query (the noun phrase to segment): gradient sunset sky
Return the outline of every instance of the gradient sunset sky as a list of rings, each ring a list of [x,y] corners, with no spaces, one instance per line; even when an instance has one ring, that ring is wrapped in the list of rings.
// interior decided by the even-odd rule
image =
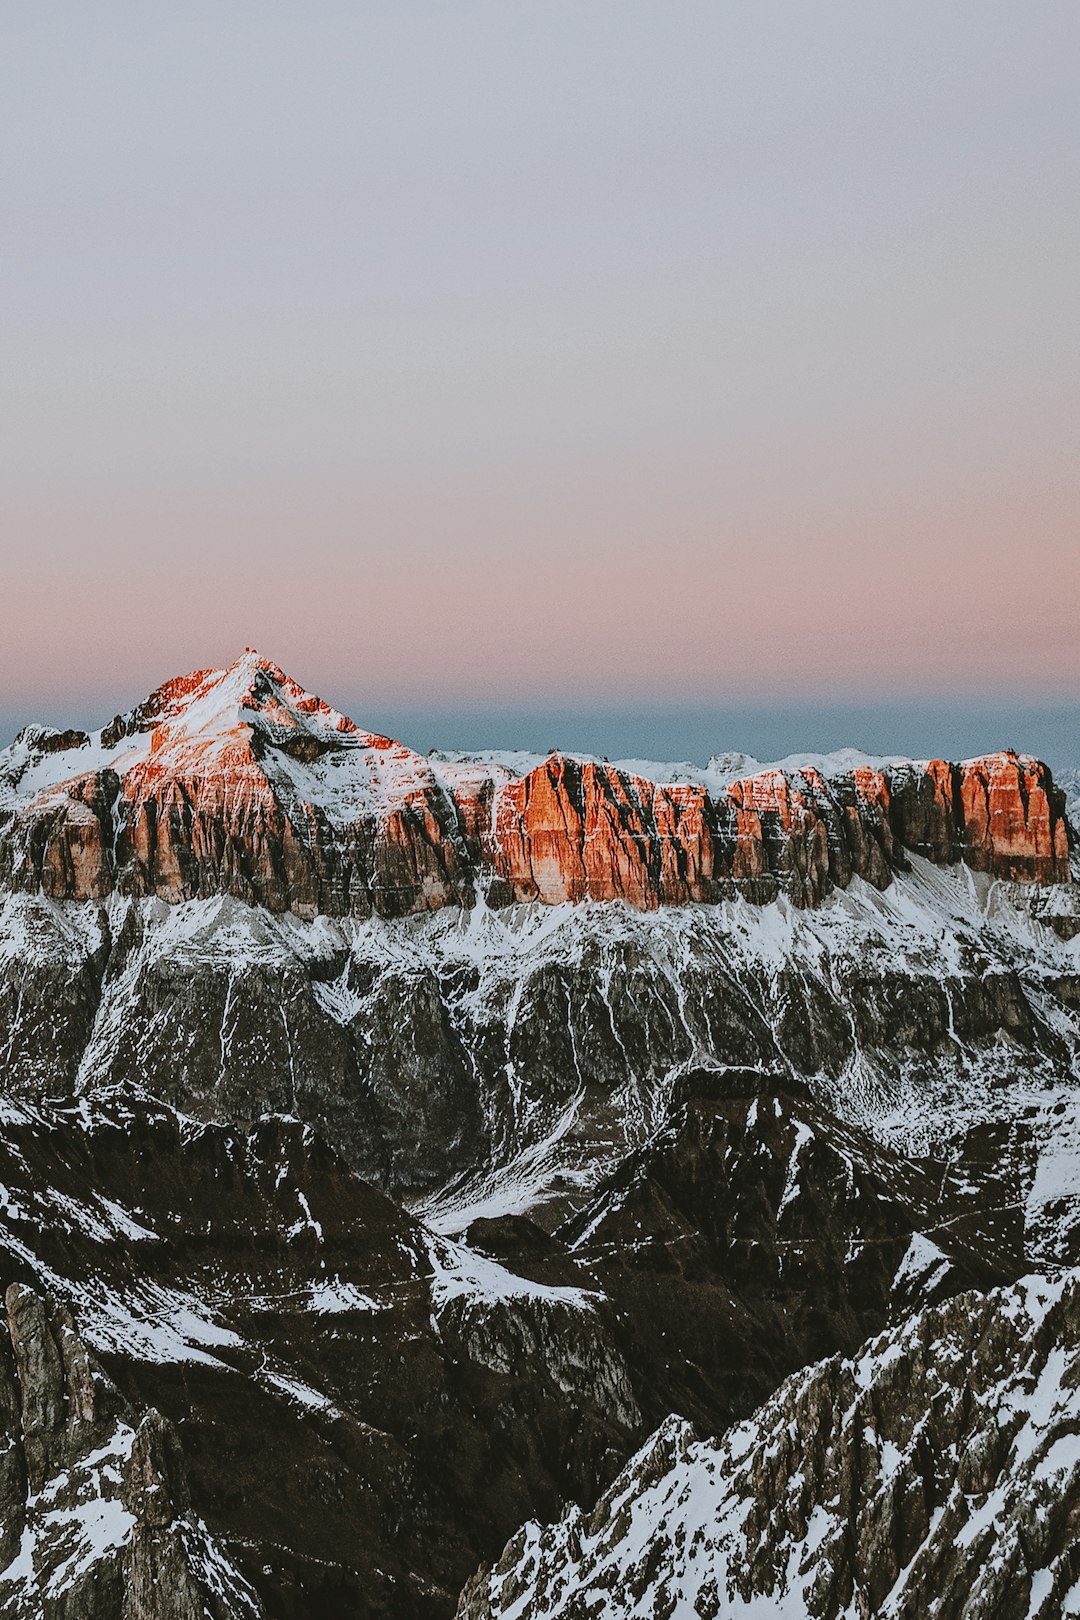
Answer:
[[[476,716],[475,743],[491,742],[482,715],[591,713],[862,710],[948,716],[989,704],[1000,717],[1080,704],[1080,6],[1068,3],[658,0],[355,0],[6,5],[0,17],[2,254],[0,743],[29,718],[97,723],[170,675],[257,647],[368,725],[412,714]]]

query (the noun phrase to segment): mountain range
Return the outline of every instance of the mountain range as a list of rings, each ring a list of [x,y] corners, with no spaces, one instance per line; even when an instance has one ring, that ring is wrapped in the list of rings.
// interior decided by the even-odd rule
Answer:
[[[835,756],[668,766],[558,754],[423,754],[366,731],[251,650],[229,667],[176,678],[95,734],[28,726],[0,757],[0,1253],[11,1350],[0,1349],[0,1608],[22,1620],[500,1616],[1002,1616],[1080,1614],[1077,1269],[1080,1265],[1080,876],[1073,781],[1012,750],[958,762]]]

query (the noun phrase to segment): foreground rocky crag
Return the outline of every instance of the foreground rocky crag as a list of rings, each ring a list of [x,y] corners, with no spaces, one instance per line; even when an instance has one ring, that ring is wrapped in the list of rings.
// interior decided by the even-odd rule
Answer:
[[[154,1407],[182,1434],[194,1508],[272,1616],[420,1619],[449,1615],[464,1579],[528,1517],[557,1515],[566,1499],[590,1503],[673,1403],[713,1430],[749,1413],[792,1368],[821,1353],[846,1350],[914,1306],[1007,1276],[1011,1232],[1000,1187],[972,1188],[897,1159],[805,1101],[780,1094],[767,1074],[727,1078],[728,1099],[695,1099],[680,1108],[650,1154],[637,1155],[560,1234],[546,1234],[522,1216],[477,1220],[463,1243],[440,1238],[352,1174],[340,1159],[294,1120],[268,1119],[249,1132],[193,1122],[160,1105],[100,1099],[72,1110],[10,1109],[0,1125],[0,1259],[8,1274],[71,1300],[83,1339],[134,1408]]]
[[[294,1120],[266,1120],[250,1132],[197,1124],[158,1105],[115,1102],[65,1111],[13,1110],[0,1123],[0,1264],[8,1276],[71,1300],[82,1337],[134,1408],[159,1410],[183,1438],[191,1496],[271,1615],[298,1620],[387,1616],[423,1620],[448,1615],[465,1576],[531,1512],[556,1512],[566,1496],[591,1498],[620,1465],[643,1432],[630,1373],[612,1337],[608,1304],[583,1273],[544,1287],[463,1246],[437,1237],[349,1171],[337,1156]],[[102,1608],[100,1620],[121,1620],[121,1609]],[[53,1404],[62,1429],[71,1407]]]
[[[261,1620],[263,1610],[250,1587],[192,1509],[181,1448],[175,1429],[154,1409],[141,1412],[124,1399],[80,1339],[69,1310],[17,1283],[6,1292],[6,1320],[0,1327],[0,1609],[11,1620]]]
[[[1013,1289],[963,1296],[924,1311],[867,1344],[855,1358],[824,1361],[793,1376],[755,1416],[715,1441],[698,1441],[689,1425],[675,1417],[665,1424],[590,1512],[571,1509],[553,1526],[525,1525],[491,1571],[481,1571],[462,1595],[458,1620],[624,1620],[645,1615],[716,1620],[780,1613],[792,1620],[839,1620],[853,1614],[884,1620],[1055,1620],[1080,1614],[1080,1287],[1075,1275],[1055,1282],[1031,1277]]]
[[[367,733],[251,651],[231,666],[174,679],[94,736],[29,727],[0,759],[0,883],[60,899],[101,899],[112,893],[177,901],[224,894],[301,916],[393,916],[473,903],[481,887],[492,904],[622,899],[639,908],[721,900],[737,892],[761,902],[785,892],[797,905],[813,905],[857,875],[882,889],[912,851],[942,865],[960,862],[1005,880],[1043,884],[1069,881],[1069,842],[1063,796],[1040,761],[1006,752],[970,761],[856,765],[827,779],[820,769],[768,770],[729,780],[687,770],[679,781],[657,782],[629,769],[558,755],[522,767],[494,759],[436,764],[387,738]]]

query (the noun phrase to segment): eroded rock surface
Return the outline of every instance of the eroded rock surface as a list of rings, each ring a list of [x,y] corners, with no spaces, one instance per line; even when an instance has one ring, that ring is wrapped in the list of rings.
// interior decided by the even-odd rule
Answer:
[[[1024,1270],[1022,1221],[1003,1184],[900,1156],[765,1074],[736,1071],[687,1075],[679,1087],[691,1094],[656,1139],[628,1156],[587,1207],[558,1233],[584,1271],[611,1299],[626,1338],[624,1353],[639,1373],[639,1401],[653,1423],[674,1409],[713,1433],[746,1414],[794,1370],[835,1351],[851,1352],[868,1336],[913,1308],[975,1286],[988,1289]]]
[[[666,1617],[684,1575],[696,1619],[808,1603],[816,1619],[882,1612],[899,1618],[940,1589],[976,1595],[941,1620],[1047,1620],[1077,1574],[1074,1521],[1048,1509],[1046,1538],[1023,1506],[1059,1480],[992,1448],[982,1408],[1003,1420],[1009,1446],[1022,1394],[1075,1420],[1046,1335],[1068,1350],[1075,1309],[1028,1291],[985,1296],[1036,1260],[1042,1265],[1080,1261],[1080,885],[1069,880],[1070,835],[1047,768],[1025,756],[998,754],[963,764],[871,761],[860,756],[769,769],[715,760],[708,769],[627,767],[558,755],[428,759],[362,730],[256,654],[171,682],[97,734],[29,729],[0,757],[0,1250],[15,1290],[13,1347],[0,1378],[0,1419],[15,1442],[0,1454],[0,1518],[9,1588],[50,1620],[214,1620],[260,1602],[273,1620],[446,1620],[464,1579],[526,1520],[554,1520],[570,1499],[583,1511],[513,1545],[468,1602],[531,1615],[554,1595],[577,1620],[632,1599]],[[714,1433],[758,1414],[707,1452],[735,1482],[711,1519],[686,1527],[680,1483],[642,1541],[626,1542],[639,1500],[697,1443],[669,1425],[647,1463],[587,1517],[644,1434],[672,1410]],[[999,1583],[982,1591],[973,1552],[949,1564],[944,1525],[958,1548],[974,1548],[994,1568],[987,1522],[1004,1538]],[[707,1500],[716,1467],[694,1474],[691,1497]],[[80,1331],[42,1293],[69,1299]]]
[[[350,1173],[339,1157],[295,1121],[267,1119],[249,1133],[196,1123],[160,1106],[112,1104],[61,1111],[25,1110],[0,1120],[0,1263],[25,1283],[12,1293],[21,1368],[18,1451],[0,1453],[14,1496],[42,1501],[75,1458],[101,1449],[101,1401],[161,1412],[168,1423],[147,1429],[128,1417],[115,1496],[146,1530],[131,1539],[129,1589],[150,1594],[163,1559],[176,1562],[168,1526],[192,1504],[272,1614],[304,1620],[434,1620],[449,1613],[466,1574],[532,1511],[555,1512],[566,1497],[594,1496],[644,1433],[632,1375],[615,1340],[608,1303],[579,1268],[559,1284],[541,1286],[461,1244],[439,1237]],[[47,1316],[38,1295],[43,1283],[73,1301],[83,1338],[113,1382],[93,1378],[63,1315]],[[154,1517],[158,1479],[175,1510],[167,1522]],[[19,1553],[18,1518],[0,1510],[12,1536],[7,1562]],[[184,1439],[185,1467],[180,1471],[168,1424]]]
[[[0,1326],[0,1569],[0,1610],[12,1620],[261,1620],[264,1611],[250,1586],[192,1508],[182,1450],[174,1427],[154,1409],[142,1411],[125,1399],[81,1340],[69,1309],[17,1282],[6,1291],[6,1322]]]
[[[591,1511],[569,1510],[556,1525],[526,1524],[491,1570],[481,1571],[462,1594],[458,1620],[630,1620],[630,1616],[695,1616],[716,1620],[769,1613],[804,1620],[838,1620],[851,1614],[893,1620],[1057,1620],[1080,1612],[1080,1288],[1075,1275],[1060,1281],[1031,1278],[1012,1289],[965,1295],[917,1314],[846,1359],[834,1358],[798,1372],[751,1418],[716,1440],[698,1440],[687,1422],[670,1418]]]
[[[251,1123],[267,1113],[290,1113],[315,1127],[363,1177],[399,1197],[418,1198],[446,1230],[462,1230],[491,1196],[509,1210],[544,1204],[543,1224],[554,1227],[626,1150],[645,1142],[667,1116],[679,1077],[692,1068],[759,1067],[807,1085],[831,1110],[907,1154],[1006,1163],[1014,1175],[1012,1198],[1026,1208],[1029,1251],[1080,1260],[1080,1136],[1080,988],[1075,949],[1028,901],[1049,891],[1000,884],[965,868],[937,869],[919,857],[882,892],[860,882],[811,909],[735,902],[648,911],[616,906],[446,909],[419,918],[304,921],[233,900],[52,902],[39,895],[0,895],[0,1062],[8,1095],[55,1100],[121,1090],[154,1094],[200,1118]]]
[[[819,768],[767,770],[722,783],[707,772],[664,783],[603,762],[555,755],[530,767],[472,761],[434,763],[390,739],[362,731],[267,660],[249,652],[231,666],[177,678],[94,736],[29,727],[0,758],[0,883],[69,900],[156,896],[171,902],[224,894],[300,916],[391,916],[473,904],[480,887],[492,903],[624,900],[637,908],[719,901],[737,893],[761,903],[782,894],[808,907],[857,876],[882,889],[912,850],[941,865],[960,861],[1003,880],[1042,884],[1069,882],[1069,837],[1062,794],[1042,762],[1008,752],[957,764],[854,765],[827,778]]]

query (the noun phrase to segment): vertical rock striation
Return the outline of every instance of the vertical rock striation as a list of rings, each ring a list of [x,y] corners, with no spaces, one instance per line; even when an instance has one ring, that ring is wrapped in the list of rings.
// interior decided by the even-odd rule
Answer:
[[[784,892],[797,906],[812,906],[856,876],[884,889],[909,850],[941,865],[958,861],[1008,881],[1045,884],[1069,881],[1069,845],[1063,798],[1045,764],[1010,752],[965,762],[855,766],[826,777],[819,768],[764,770],[719,787],[704,779],[658,782],[606,763],[556,754],[524,771],[497,763],[433,762],[387,738],[365,732],[253,652],[233,665],[172,680],[96,736],[29,727],[0,759],[0,885],[59,898],[100,899],[112,893],[176,901],[228,894],[279,913],[393,916],[472,904],[479,884],[488,888],[490,903],[621,900],[642,909],[743,896],[764,903]]]
[[[191,1507],[181,1449],[174,1429],[157,1411],[135,1412],[86,1350],[67,1308],[16,1282],[6,1290],[6,1321],[0,1336],[0,1609],[11,1620],[258,1620],[263,1610],[245,1580],[216,1546]]]

